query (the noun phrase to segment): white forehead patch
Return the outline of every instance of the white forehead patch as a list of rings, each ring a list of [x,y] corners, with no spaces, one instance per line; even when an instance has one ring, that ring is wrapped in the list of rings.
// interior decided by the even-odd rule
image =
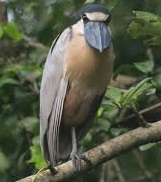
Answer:
[[[85,13],[88,19],[94,21],[106,21],[108,19],[109,15],[99,12],[94,12],[90,13]]]

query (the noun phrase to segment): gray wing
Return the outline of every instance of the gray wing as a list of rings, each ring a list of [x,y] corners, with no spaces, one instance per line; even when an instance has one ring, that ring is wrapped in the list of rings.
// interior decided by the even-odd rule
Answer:
[[[64,56],[66,48],[70,40],[70,28],[67,28],[60,36],[56,38],[51,47],[47,57],[44,69],[41,86],[40,93],[40,134],[41,146],[46,160],[53,161],[59,153],[58,149],[59,149],[58,143],[59,129],[61,118],[64,100],[66,93],[68,82],[64,77]]]

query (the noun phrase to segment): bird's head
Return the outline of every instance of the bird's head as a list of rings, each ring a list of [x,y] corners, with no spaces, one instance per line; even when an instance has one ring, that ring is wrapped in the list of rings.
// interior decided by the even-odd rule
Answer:
[[[79,23],[83,24],[83,33],[85,35],[85,39],[89,46],[101,52],[105,49],[110,47],[112,42],[111,33],[110,33],[108,25],[111,19],[111,15],[108,9],[100,5],[90,4],[91,5],[87,5],[81,9],[77,12],[75,18],[77,23]]]

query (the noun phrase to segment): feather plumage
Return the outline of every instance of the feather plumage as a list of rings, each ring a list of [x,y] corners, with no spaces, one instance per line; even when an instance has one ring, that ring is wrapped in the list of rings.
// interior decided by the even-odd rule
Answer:
[[[61,117],[63,106],[63,104],[66,92],[68,81],[65,79],[64,74],[64,59],[63,59],[65,52],[67,46],[70,40],[70,31],[72,31],[68,28],[54,41],[48,54],[44,69],[43,75],[40,92],[40,126],[41,146],[43,150],[45,158],[50,161],[56,159],[58,154],[58,136]]]
[[[40,128],[41,144],[44,154],[45,159],[49,161],[53,164],[58,162],[60,158],[66,158],[73,149],[72,142],[71,129],[74,128],[77,140],[80,141],[89,129],[99,106],[102,100],[105,91],[109,83],[112,74],[114,57],[112,43],[110,48],[106,48],[100,53],[97,49],[93,49],[86,41],[84,31],[84,25],[81,19],[79,22],[68,28],[59,36],[55,40],[49,52],[45,65],[40,92]],[[91,6],[95,9],[108,15],[108,11],[101,7]],[[88,8],[83,10],[83,12],[87,10],[90,12],[94,10]],[[82,13],[80,10],[80,16]]]

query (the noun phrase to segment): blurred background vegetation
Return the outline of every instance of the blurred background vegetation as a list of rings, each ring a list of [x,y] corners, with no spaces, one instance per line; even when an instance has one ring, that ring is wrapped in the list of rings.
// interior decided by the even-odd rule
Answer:
[[[88,3],[97,3],[102,4],[107,7],[112,11],[113,18],[110,24],[113,35],[113,41],[116,59],[112,83],[98,112],[93,127],[82,142],[81,152],[85,151],[111,138],[121,134],[139,126],[138,119],[134,116],[134,111],[138,110],[148,122],[154,122],[161,119],[161,106],[160,102],[161,80],[161,4],[160,0],[91,0],[28,0],[7,0],[4,2],[0,1],[0,181],[5,182],[14,181],[23,177],[36,173],[39,168],[46,166],[41,153],[39,143],[39,91],[44,62],[50,46],[57,34],[61,32],[64,28],[73,23],[73,16],[76,10]],[[75,180],[75,181],[112,182],[161,182],[161,154],[160,143],[145,145],[133,150],[90,171]]]

